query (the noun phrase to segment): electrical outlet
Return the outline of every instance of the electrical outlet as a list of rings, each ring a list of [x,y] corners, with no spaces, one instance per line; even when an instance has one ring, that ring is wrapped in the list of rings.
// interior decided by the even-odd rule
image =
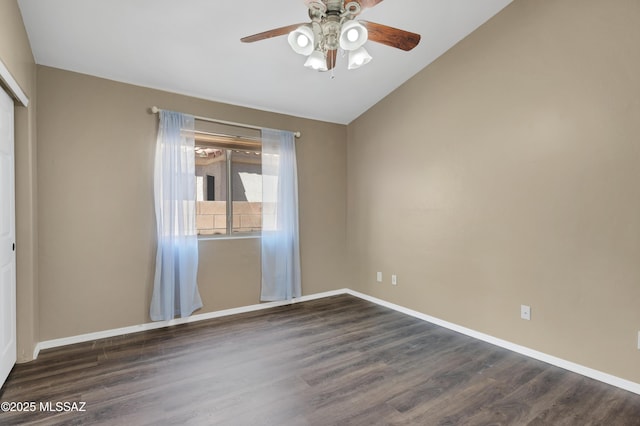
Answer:
[[[383,280],[382,276],[382,272],[377,272],[377,282],[382,282]]]
[[[638,346],[638,350],[640,350],[640,331],[638,331],[638,343],[637,341],[638,345],[636,346]]]
[[[393,285],[397,285],[397,275],[393,274],[391,277],[391,284]]]
[[[530,320],[531,318],[531,310],[530,306],[525,305],[521,305],[521,319],[526,320]]]

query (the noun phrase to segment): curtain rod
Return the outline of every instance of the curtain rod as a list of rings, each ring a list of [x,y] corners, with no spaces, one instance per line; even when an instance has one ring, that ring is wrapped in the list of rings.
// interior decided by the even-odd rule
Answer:
[[[262,130],[262,127],[240,123],[234,122],[215,119],[207,117],[197,116],[193,116],[196,120],[226,125],[251,129]],[[155,106],[151,106],[151,112],[155,114],[161,111],[161,109]],[[298,131],[292,132],[296,138],[301,137],[301,133]]]

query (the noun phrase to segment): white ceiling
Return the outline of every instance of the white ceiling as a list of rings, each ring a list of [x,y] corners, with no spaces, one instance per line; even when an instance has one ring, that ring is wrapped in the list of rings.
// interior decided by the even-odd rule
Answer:
[[[283,36],[248,44],[238,41],[242,37],[282,26],[309,21],[304,0],[248,0],[242,1],[194,0],[18,0],[36,62],[40,64],[133,84],[216,101],[337,123],[348,124],[506,6],[512,0],[387,0],[361,13],[360,18],[422,34],[421,43],[409,53],[369,41],[365,45],[374,59],[370,63],[356,70],[347,71],[345,58],[339,57],[334,72],[316,72],[303,67],[305,58],[294,53]]]

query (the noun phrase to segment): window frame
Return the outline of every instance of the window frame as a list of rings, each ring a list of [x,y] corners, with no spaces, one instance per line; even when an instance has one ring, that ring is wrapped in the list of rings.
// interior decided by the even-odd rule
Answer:
[[[196,131],[195,145],[197,146],[221,149],[225,151],[225,168],[226,182],[225,186],[226,192],[225,196],[226,210],[226,226],[224,234],[200,234],[200,229],[196,226],[196,231],[198,240],[237,239],[260,238],[262,234],[261,229],[257,231],[234,231],[234,225],[233,218],[234,214],[233,185],[233,171],[232,167],[233,161],[233,151],[250,151],[261,152],[261,138],[239,137]],[[262,159],[260,156],[260,167],[262,163]]]

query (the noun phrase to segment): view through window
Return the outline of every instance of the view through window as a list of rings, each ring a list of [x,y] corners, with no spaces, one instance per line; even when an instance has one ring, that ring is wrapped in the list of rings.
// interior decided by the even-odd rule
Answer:
[[[232,149],[227,147],[196,144],[195,154],[196,194],[197,205],[196,210],[196,222],[198,235],[203,236],[226,235],[259,233],[262,226],[262,194],[261,153],[259,149]]]

